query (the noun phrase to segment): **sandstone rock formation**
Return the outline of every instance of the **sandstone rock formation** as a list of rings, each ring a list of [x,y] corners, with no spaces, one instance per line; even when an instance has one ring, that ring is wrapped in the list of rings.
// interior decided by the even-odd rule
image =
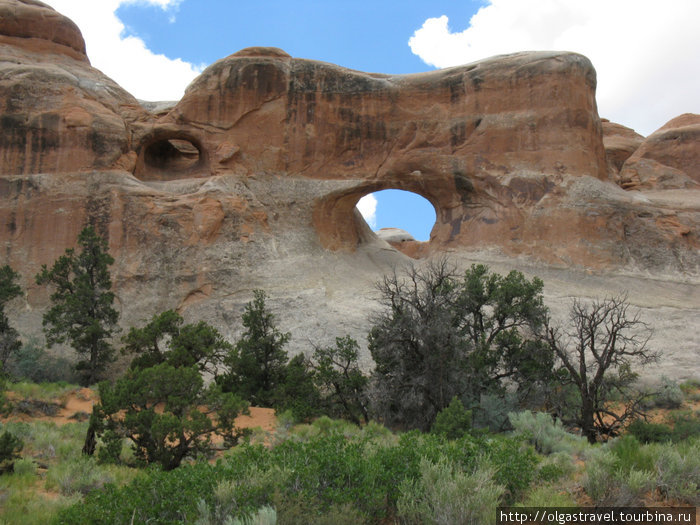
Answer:
[[[626,160],[639,148],[644,141],[644,137],[633,130],[620,124],[614,123],[606,119],[601,119],[603,134],[603,141],[606,153],[609,174],[612,179],[619,182],[619,173]]]
[[[209,66],[177,103],[140,103],[88,63],[82,38],[74,24],[36,0],[0,0],[0,230],[5,247],[1,261],[19,269],[29,293],[15,315],[28,331],[38,332],[48,293],[33,286],[33,276],[75,242],[78,233],[89,221],[106,237],[116,262],[113,273],[125,325],[140,321],[165,308],[177,308],[187,315],[211,320],[231,337],[237,332],[239,313],[255,287],[271,291],[277,312],[295,312],[291,317],[280,316],[286,330],[299,331],[310,339],[295,341],[297,351],[347,332],[364,337],[373,282],[392,265],[407,259],[371,232],[354,205],[370,192],[391,188],[411,191],[426,197],[436,209],[437,220],[428,243],[402,242],[402,251],[415,258],[450,252],[458,260],[486,259],[504,268],[517,264],[535,271],[596,272],[609,276],[632,271],[653,272],[657,278],[695,281],[700,271],[700,191],[676,176],[673,190],[627,192],[611,180],[609,168],[625,189],[665,188],[664,182],[625,184],[639,166],[652,161],[697,181],[698,120],[684,116],[643,141],[630,130],[599,120],[595,99],[595,71],[585,56],[560,52],[530,52],[492,58],[468,65],[416,75],[369,74],[311,60],[297,59],[275,48],[248,48]],[[693,287],[660,304],[691,312]],[[596,291],[614,288],[611,283],[597,285]]]
[[[700,189],[700,119],[700,115],[685,114],[671,120],[647,138],[626,160],[620,171],[621,186],[627,189],[670,189],[687,188]]]

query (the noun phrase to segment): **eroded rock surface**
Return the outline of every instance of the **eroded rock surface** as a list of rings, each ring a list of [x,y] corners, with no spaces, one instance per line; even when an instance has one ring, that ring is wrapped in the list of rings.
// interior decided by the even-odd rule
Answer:
[[[628,189],[674,189],[679,188],[700,189],[700,115],[685,114],[671,120],[647,138],[624,163],[620,173],[621,185]]]
[[[437,219],[429,242],[402,241],[400,250],[414,258],[449,252],[462,261],[485,258],[513,265],[612,275],[633,271],[657,278],[694,283],[661,303],[674,311],[691,311],[700,266],[697,116],[681,116],[645,140],[631,130],[599,119],[595,99],[595,70],[585,56],[561,52],[518,53],[429,73],[399,76],[364,73],[321,62],[294,58],[276,48],[248,48],[214,63],[191,84],[182,100],[175,103],[141,103],[89,64],[81,35],[73,23],[37,0],[0,0],[0,231],[5,244],[2,260],[20,271],[28,292],[15,314],[28,332],[38,332],[48,293],[34,286],[33,276],[72,245],[85,223],[93,223],[107,239],[116,261],[113,274],[125,324],[139,322],[168,307],[213,322],[232,338],[239,328],[238,318],[254,287],[270,291],[284,328],[309,338],[294,342],[297,351],[344,333],[365,337],[373,284],[389,267],[408,259],[371,232],[354,205],[370,192],[392,188],[418,192],[435,206]],[[681,318],[667,329],[679,333],[691,326]],[[653,175],[634,175],[651,162]],[[675,170],[672,178],[658,176],[658,169]],[[595,290],[614,289],[615,277]]]

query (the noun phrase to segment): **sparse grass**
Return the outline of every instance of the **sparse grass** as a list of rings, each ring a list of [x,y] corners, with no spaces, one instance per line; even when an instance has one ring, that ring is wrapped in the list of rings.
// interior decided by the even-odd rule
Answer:
[[[30,399],[47,402],[52,401],[65,404],[66,396],[71,393],[80,390],[79,386],[70,384],[65,382],[49,383],[42,383],[38,384],[24,381],[8,384],[7,391],[13,393],[17,399]]]

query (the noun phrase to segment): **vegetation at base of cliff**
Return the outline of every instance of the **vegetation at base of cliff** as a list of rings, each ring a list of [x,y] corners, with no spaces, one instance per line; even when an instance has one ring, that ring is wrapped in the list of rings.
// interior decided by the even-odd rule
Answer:
[[[270,449],[260,445],[243,445],[233,450],[215,465],[200,463],[170,472],[154,471],[121,488],[111,487],[88,496],[82,505],[77,505],[63,512],[54,523],[113,523],[128,522],[171,523],[194,522],[200,513],[199,502],[203,501],[213,513],[217,513],[216,488],[228,483],[230,517],[244,516],[264,506],[274,507],[280,517],[295,513],[298,508],[313,509],[319,517],[345,507],[353,509],[353,514],[364,522],[378,523],[387,518],[400,517],[399,504],[409,491],[422,490],[410,484],[426,475],[433,466],[449,465],[449,472],[443,474],[444,484],[461,483],[462,476],[479,480],[476,499],[488,488],[490,494],[483,501],[513,502],[529,485],[535,474],[538,458],[533,449],[521,440],[503,436],[479,437],[466,436],[454,442],[437,436],[412,432],[398,436],[381,433],[370,427],[362,429],[347,424],[336,428],[320,430],[318,435],[306,439],[290,434],[288,438]]]
[[[554,325],[542,298],[543,283],[514,271],[503,277],[478,264],[459,274],[445,258],[392,273],[377,285],[383,308],[372,315],[368,343],[376,368],[367,375],[359,365],[359,343],[348,336],[339,336],[331,346],[312,346],[308,355],[288,356],[285,348],[293,334],[280,332],[262,290],[255,290],[242,316],[243,336],[233,345],[206,321],[188,324],[174,310],[156,314],[144,326],[131,328],[122,340],[122,353],[133,357],[125,374],[99,384],[99,398],[88,421],[58,426],[43,422],[7,423],[0,428],[0,522],[47,523],[302,523],[491,523],[497,505],[573,504],[584,496],[598,505],[632,505],[667,499],[696,506],[700,475],[700,414],[680,407],[688,400],[700,399],[696,384],[679,385],[665,377],[655,390],[637,387],[637,370],[658,357],[647,345],[651,331],[630,308],[624,295],[590,302],[574,301],[567,324]],[[116,322],[105,242],[89,226],[78,237],[81,254],[69,249],[50,270],[44,266],[36,282],[54,285],[53,305],[44,318],[48,344],[69,342],[82,358],[75,370],[84,384],[94,382],[112,359]],[[13,269],[0,267],[0,381],[46,377],[37,364],[65,364],[48,356],[36,339],[22,344],[4,312],[5,304],[21,294]],[[52,398],[73,386],[35,386],[27,382],[1,387],[15,390],[0,400],[0,409],[29,416],[50,416],[63,406]],[[249,402],[278,409],[278,432],[268,435],[236,429],[235,418],[246,411]],[[660,407],[675,410],[665,423],[646,421],[647,411]],[[42,503],[41,489],[59,496]]]
[[[642,444],[629,432],[606,443],[590,445],[584,437],[566,431],[561,422],[544,413],[518,412],[510,415],[514,431],[500,435],[472,428],[458,438],[450,438],[441,430],[430,434],[393,432],[374,421],[362,426],[321,416],[311,423],[293,424],[287,414],[279,414],[277,430],[269,434],[254,432],[245,443],[226,450],[215,463],[203,459],[186,461],[178,468],[168,472],[157,466],[140,468],[127,439],[120,444],[119,465],[100,463],[99,452],[108,442],[98,440],[98,459],[85,458],[80,452],[88,422],[59,425],[49,421],[7,422],[0,425],[0,434],[7,431],[22,440],[21,459],[14,459],[14,471],[0,475],[0,523],[24,524],[67,523],[132,523],[149,521],[153,523],[222,523],[258,514],[277,519],[269,523],[431,523],[430,516],[445,515],[461,518],[472,509],[480,523],[490,523],[482,514],[485,504],[542,505],[573,505],[587,501],[615,504],[643,499],[647,502],[695,505],[700,469],[700,439],[697,430],[688,436],[686,430],[700,427],[700,412],[693,408],[700,387],[686,388],[681,408],[663,412],[666,426],[678,437],[659,443]],[[31,396],[65,395],[69,385],[31,385],[24,383],[7,395],[14,401]],[[464,408],[453,402],[437,426],[464,432]],[[477,481],[484,491],[470,490],[470,499],[458,502],[451,496]]]

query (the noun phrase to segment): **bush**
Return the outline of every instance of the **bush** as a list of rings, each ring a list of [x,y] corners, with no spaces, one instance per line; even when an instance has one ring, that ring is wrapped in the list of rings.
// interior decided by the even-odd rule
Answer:
[[[533,413],[529,411],[524,411],[517,413],[510,413],[508,416],[516,436],[521,436],[533,444],[538,452],[545,454],[550,454],[556,452],[565,452],[571,454],[582,451],[587,446],[585,438],[571,434],[564,429],[561,421],[553,419],[551,415],[543,412]]]
[[[451,473],[444,486],[442,505],[458,507],[463,503],[449,501],[448,496],[467,482],[462,479],[480,473],[475,479],[498,487],[498,497],[508,501],[527,489],[536,472],[537,458],[533,448],[518,440],[502,437],[487,439],[470,436],[450,441],[441,436],[413,432],[397,437],[386,435],[386,430],[377,425],[365,432],[347,422],[322,418],[317,424],[302,426],[308,430],[306,439],[291,438],[270,449],[257,445],[242,445],[231,450],[215,465],[200,463],[166,472],[150,469],[122,488],[110,486],[87,495],[84,504],[65,510],[56,522],[63,524],[131,523],[171,524],[194,521],[205,514],[214,521],[250,515],[266,505],[276,507],[278,522],[285,523],[333,524],[379,523],[395,517],[402,481],[422,478],[421,462],[450,465]],[[488,480],[481,475],[489,471]]]
[[[700,504],[700,440],[696,438],[693,442],[682,445],[673,445],[667,444],[657,445],[658,453],[654,466],[658,474],[657,483],[658,490],[666,497],[678,500],[696,506]]]
[[[401,484],[397,515],[405,524],[436,524],[447,523],[480,525],[494,521],[497,507],[506,489],[494,482],[494,473],[493,469],[479,467],[471,473],[463,471],[448,461],[433,463],[424,458],[420,464],[420,476],[418,480],[405,479]]]
[[[432,427],[431,432],[435,434],[442,435],[449,439],[458,439],[469,433],[471,426],[471,422],[472,416],[471,411],[465,409],[461,401],[455,396],[447,407],[438,413]]]
[[[606,506],[638,506],[649,491],[658,490],[663,496],[696,506],[700,500],[698,488],[700,487],[700,441],[696,440],[681,444],[666,443],[649,445],[640,445],[632,436],[626,436],[617,440],[607,447],[592,449],[587,464],[587,471],[583,484],[586,491],[596,504]]]
[[[548,456],[538,465],[537,474],[538,479],[545,482],[553,482],[572,474],[576,469],[572,456],[565,452],[555,452]]]
[[[34,476],[37,471],[37,466],[33,459],[29,458],[19,458],[14,463],[14,474],[17,476]]]
[[[669,426],[664,424],[652,423],[637,419],[630,424],[627,428],[627,432],[636,438],[639,442],[647,444],[650,443],[656,443],[670,441],[672,438],[673,431]]]
[[[700,436],[700,412],[687,412],[683,412],[675,413],[670,416],[670,422],[672,425],[672,440],[675,442],[680,442],[696,436]]]
[[[678,383],[665,376],[662,376],[658,390],[644,405],[648,407],[656,407],[670,409],[678,408],[683,404],[684,398],[683,392]]]
[[[14,467],[15,460],[20,458],[19,452],[20,453],[24,445],[22,440],[18,437],[7,431],[5,431],[0,436],[0,475],[4,472],[12,472]]]
[[[58,488],[62,495],[67,495],[80,494],[84,495],[101,488],[106,484],[114,481],[113,477],[108,473],[98,467],[94,459],[83,457],[77,459],[69,462],[61,463],[49,470],[46,481],[47,488]]]
[[[248,483],[248,480],[239,482],[224,480],[217,485],[214,492],[213,508],[209,507],[204,499],[200,499],[197,508],[199,516],[194,525],[276,525],[277,517],[275,510],[267,505],[248,515],[239,507],[240,483]],[[270,479],[263,483],[264,487],[255,482],[260,478],[259,473],[251,473],[250,477],[254,480],[252,485],[257,485],[261,488],[270,488]]]
[[[49,355],[36,338],[30,338],[22,347],[13,354],[7,362],[6,369],[13,379],[23,381],[29,381],[33,383],[58,382],[74,383],[78,380],[73,365],[67,358]]]

